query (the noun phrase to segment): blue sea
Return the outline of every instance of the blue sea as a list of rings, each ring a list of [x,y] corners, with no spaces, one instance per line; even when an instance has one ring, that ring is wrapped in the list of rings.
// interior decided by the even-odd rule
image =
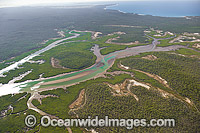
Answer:
[[[129,13],[134,13],[142,15],[162,16],[165,17],[174,17],[193,16],[200,16],[200,0],[196,1],[192,1],[188,0],[189,1],[184,1],[178,0],[180,1],[140,1],[122,2],[116,2],[116,5],[110,6],[109,6],[105,9],[109,9],[118,10],[122,12]]]

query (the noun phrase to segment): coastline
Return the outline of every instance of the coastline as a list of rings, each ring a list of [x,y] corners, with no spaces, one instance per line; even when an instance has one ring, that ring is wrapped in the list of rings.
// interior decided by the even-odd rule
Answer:
[[[200,17],[200,13],[199,15],[177,15],[173,16],[169,15],[155,15],[151,14],[141,13],[129,12],[123,11],[119,9],[114,9],[111,7],[115,7],[120,6],[120,3],[115,3],[117,4],[110,5],[106,5],[106,8],[105,6],[104,10],[108,10],[117,11],[121,13],[128,14],[132,14],[142,16],[149,16],[158,17],[173,18],[179,18],[192,19],[189,17]]]

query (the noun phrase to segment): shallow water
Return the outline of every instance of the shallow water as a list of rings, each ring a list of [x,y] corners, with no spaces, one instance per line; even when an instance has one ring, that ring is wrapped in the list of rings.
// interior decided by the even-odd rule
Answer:
[[[38,81],[33,84],[33,82],[26,84],[29,86],[27,86],[23,89],[20,91],[29,91],[29,87],[30,88],[40,82],[44,82],[38,87],[40,88],[39,91],[42,88],[52,88],[56,87],[57,88],[65,86],[69,86],[69,85],[85,81],[93,78],[98,74],[105,72],[108,68],[110,68],[115,60],[111,60],[113,59],[136,55],[140,53],[148,52],[153,51],[169,51],[184,47],[185,46],[172,46],[160,48],[159,47],[157,48],[155,47],[157,43],[157,39],[155,39],[153,43],[149,45],[141,46],[136,47],[128,48],[127,49],[114,52],[103,57],[100,62],[97,63],[93,66],[87,69],[76,72],[62,76],[56,77],[57,78],[52,78],[40,81]],[[99,67],[98,66],[99,63],[104,64],[103,66]],[[77,78],[71,79],[69,78],[77,76]],[[84,73],[89,73],[86,75],[84,75]],[[65,80],[67,81],[63,81],[63,79]],[[69,80],[67,80],[68,78]],[[38,90],[37,88],[36,90]]]
[[[49,50],[52,49],[52,48],[58,46],[56,45],[66,40],[72,39],[78,37],[79,35],[80,34],[71,33],[71,34],[75,35],[67,38],[61,39],[52,43],[46,47],[28,56],[17,62],[16,62],[13,64],[1,70],[0,71],[0,76],[3,77],[5,76],[3,74],[10,71],[11,70],[13,70],[17,68],[21,65],[37,56],[44,52]]]
[[[54,77],[42,79],[40,79],[32,81],[28,81],[21,83],[7,84],[0,86],[0,96],[15,93],[22,92],[26,92],[39,91],[51,89],[53,88],[64,87],[76,84],[87,80],[92,79],[99,74],[103,73],[104,72],[111,67],[115,60],[115,59],[120,58],[131,56],[146,52],[155,51],[169,51],[184,47],[186,46],[178,46],[160,47],[156,47],[158,39],[154,39],[153,43],[148,45],[129,48],[111,53],[105,56],[100,55],[100,50],[96,44],[94,47],[94,53],[97,57],[97,62],[92,66],[86,69],[75,72],[73,72],[65,74],[58,75]]]

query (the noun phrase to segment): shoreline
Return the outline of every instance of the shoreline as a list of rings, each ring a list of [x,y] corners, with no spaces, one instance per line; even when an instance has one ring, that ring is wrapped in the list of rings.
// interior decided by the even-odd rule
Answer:
[[[129,48],[125,50],[121,50],[117,52],[122,52],[122,53],[118,55],[116,55],[116,56],[107,69],[103,72],[99,73],[93,77],[74,83],[66,85],[53,86],[53,83],[52,86],[47,87],[39,88],[33,91],[40,91],[38,92],[44,91],[51,90],[59,88],[64,88],[78,84],[82,83],[80,82],[85,82],[85,81],[98,78],[99,76],[104,74],[114,63],[116,59],[123,58],[136,55],[141,53],[145,52],[145,51],[137,52],[131,50],[133,49],[138,49],[138,50],[144,47],[146,46],[139,46],[137,47]],[[153,40],[152,44],[146,45],[147,49],[150,49],[146,51],[150,51],[169,51],[177,49],[184,47],[185,46],[178,46],[180,45],[173,46],[163,47],[165,48],[160,47],[156,47],[158,39],[154,38],[154,42]],[[58,81],[57,79],[58,82],[54,81],[55,83],[59,83],[59,79]],[[125,53],[122,51],[128,51]],[[126,50],[130,50],[132,51],[127,52],[129,51]],[[108,57],[111,55],[107,55]],[[124,55],[125,54],[127,55]]]
[[[185,16],[182,15],[178,16],[180,15],[176,16],[170,16],[160,15],[156,15],[141,13],[127,12],[126,12],[119,9],[113,9],[108,7],[113,7],[114,6],[115,7],[121,5],[118,3],[111,5],[105,5],[107,6],[103,9],[106,10],[117,11],[121,13],[128,14],[130,14],[142,16],[148,16],[157,17],[172,18],[179,18],[192,19],[191,17],[200,17],[200,15],[183,15]]]
[[[74,35],[66,38],[62,38],[59,40],[55,40],[57,41],[53,42],[45,47],[27,56],[16,62],[15,63],[8,66],[0,70],[0,76],[4,75],[4,73],[9,72],[11,70],[13,70],[17,68],[21,65],[35,57],[53,48],[54,47],[59,46],[56,44],[58,44],[66,40],[73,39],[73,38],[77,38],[77,37],[81,35],[76,33],[71,33],[70,31],[70,34]]]

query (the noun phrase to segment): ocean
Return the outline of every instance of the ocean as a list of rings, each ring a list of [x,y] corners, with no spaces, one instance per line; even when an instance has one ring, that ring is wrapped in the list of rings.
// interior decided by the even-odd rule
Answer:
[[[118,10],[122,12],[129,13],[133,13],[143,15],[161,16],[164,17],[174,17],[193,16],[200,16],[200,0],[196,1],[191,1],[187,0],[189,1],[142,1],[116,2],[116,5],[110,6],[109,5],[106,9]]]

